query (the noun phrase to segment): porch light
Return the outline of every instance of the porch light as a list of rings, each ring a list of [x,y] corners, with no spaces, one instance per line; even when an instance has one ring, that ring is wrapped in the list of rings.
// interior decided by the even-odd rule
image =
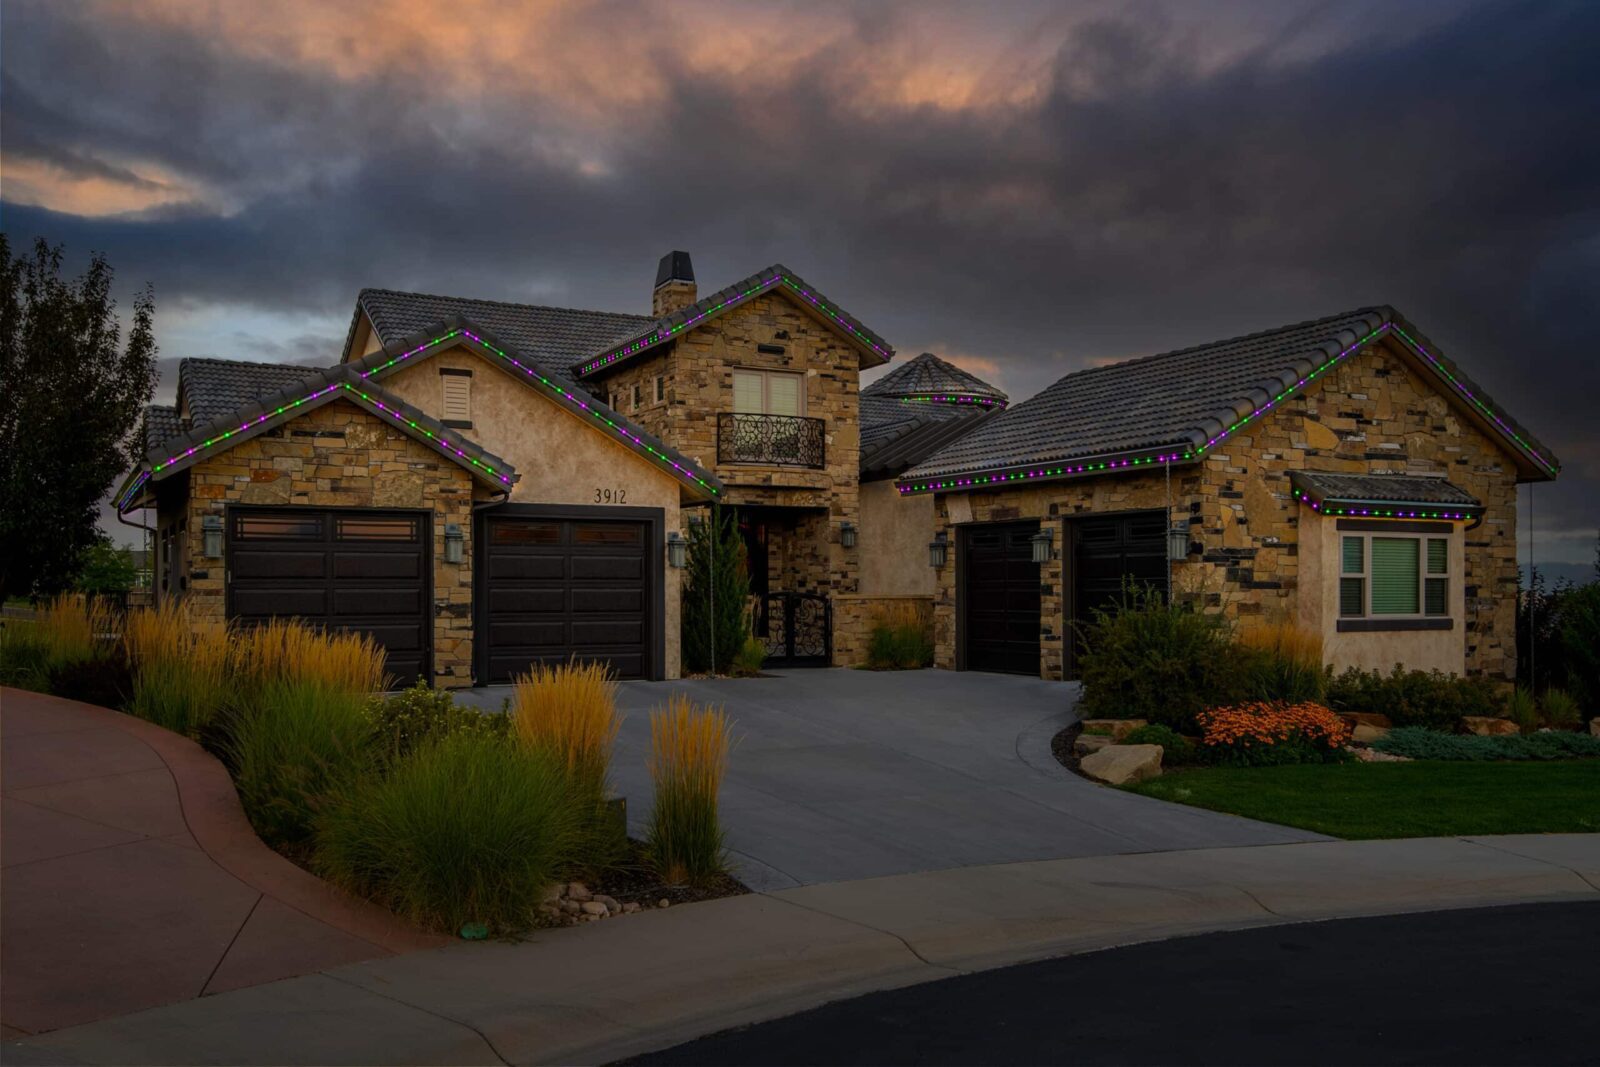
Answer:
[[[445,525],[445,562],[453,564],[459,564],[463,561],[464,547],[464,536],[462,528],[459,524],[450,523]]]
[[[847,549],[856,547],[857,542],[857,528],[851,521],[842,521],[840,529],[840,537],[841,545]]]
[[[1030,538],[1032,549],[1032,561],[1037,564],[1043,564],[1049,562],[1053,557],[1053,535],[1049,527],[1043,527]]]
[[[674,569],[681,569],[685,567],[687,542],[677,530],[667,532],[666,539],[666,547],[668,566]]]
[[[928,545],[930,566],[936,570],[941,569],[945,564],[947,559],[948,545],[947,534],[941,530]]]
[[[202,523],[204,555],[211,559],[220,559],[223,555],[223,519],[219,516],[203,516]]]
[[[1189,553],[1189,530],[1187,526],[1176,525],[1169,527],[1167,539],[1168,543],[1168,561],[1179,562],[1186,561]]]

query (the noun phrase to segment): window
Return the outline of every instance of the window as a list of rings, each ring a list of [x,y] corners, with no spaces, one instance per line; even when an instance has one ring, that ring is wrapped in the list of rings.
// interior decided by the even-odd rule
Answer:
[[[638,410],[641,405],[641,386],[638,384],[634,384],[631,389],[631,410]]]
[[[1346,618],[1447,616],[1449,612],[1449,538],[1375,534],[1345,535],[1341,537],[1339,592],[1339,615]]]
[[[661,375],[657,375],[654,379],[654,401],[661,404],[665,399],[665,378]]]
[[[470,392],[471,388],[471,375],[469,371],[456,371],[448,368],[441,371],[442,396],[441,413],[441,421],[448,426],[464,428],[472,428]]]
[[[803,415],[804,399],[801,374],[738,369],[733,372],[734,398],[734,412],[739,413],[796,416]]]

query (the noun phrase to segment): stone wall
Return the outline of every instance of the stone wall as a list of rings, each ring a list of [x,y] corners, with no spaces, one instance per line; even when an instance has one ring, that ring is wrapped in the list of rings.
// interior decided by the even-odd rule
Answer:
[[[1474,530],[1457,529],[1464,565],[1456,578],[1465,643],[1463,667],[1467,673],[1507,679],[1515,673],[1516,517],[1515,465],[1502,447],[1465,418],[1384,338],[1353,356],[1259,422],[1234,433],[1198,464],[1172,470],[1173,519],[1190,524],[1191,543],[1200,549],[1174,568],[1174,586],[1200,595],[1207,609],[1222,612],[1242,622],[1297,617],[1302,522],[1328,522],[1292,500],[1289,470],[1442,474],[1487,505],[1483,523]],[[935,506],[939,526],[1033,517],[1058,524],[1074,515],[1166,507],[1164,472],[1151,471],[1003,490],[940,495]],[[1059,558],[1042,566],[1041,676],[1063,677],[1064,583],[1072,580]],[[939,666],[956,666],[955,536],[952,530],[952,561],[937,574],[936,643]],[[1359,661],[1355,647],[1340,649],[1348,634],[1329,636],[1324,652],[1333,663]],[[1068,543],[1056,524],[1057,546]],[[1418,657],[1431,663],[1438,649]]]
[[[470,529],[473,498],[489,495],[464,469],[353,404],[339,399],[197,464],[187,472],[190,490],[182,506],[188,583],[184,596],[203,617],[225,617],[225,561],[205,558],[201,518],[208,515],[224,516],[228,504],[299,505],[427,510],[432,512],[434,621],[433,662],[437,687],[460,687],[472,684],[472,558],[470,538],[461,565],[444,563],[444,529],[448,522]]]
[[[835,667],[857,667],[865,664],[872,630],[880,615],[899,606],[926,606],[931,611],[934,598],[930,595],[897,595],[841,594],[832,597],[832,662]]]

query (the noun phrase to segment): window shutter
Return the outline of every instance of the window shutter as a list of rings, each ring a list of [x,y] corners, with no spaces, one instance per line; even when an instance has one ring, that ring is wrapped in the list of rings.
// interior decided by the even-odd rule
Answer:
[[[733,376],[734,390],[734,412],[739,413],[761,413],[763,409],[762,396],[762,376],[756,373],[740,371],[735,371]]]
[[[1419,614],[1419,584],[1420,542],[1413,538],[1387,538],[1373,537],[1371,542],[1372,614]]]
[[[442,420],[447,421],[471,422],[470,390],[471,378],[463,375],[442,375],[441,379],[443,392]]]

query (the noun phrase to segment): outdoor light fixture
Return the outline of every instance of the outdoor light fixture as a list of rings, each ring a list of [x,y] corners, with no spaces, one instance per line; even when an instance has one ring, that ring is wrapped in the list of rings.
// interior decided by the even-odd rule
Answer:
[[[223,519],[219,516],[204,516],[202,520],[204,555],[211,559],[220,559],[223,555]]]
[[[1167,539],[1168,543],[1168,561],[1179,562],[1186,561],[1189,553],[1189,531],[1187,526],[1175,525],[1169,527]]]
[[[940,531],[928,545],[930,566],[934,569],[941,569],[946,563],[948,548],[947,537],[945,531]]]
[[[459,564],[463,561],[464,545],[464,535],[460,524],[450,523],[445,525],[445,559],[447,563]]]
[[[857,542],[857,528],[851,521],[842,521],[840,529],[840,537],[841,545],[847,549],[856,547]]]
[[[1053,535],[1048,527],[1043,527],[1030,538],[1032,549],[1032,561],[1037,564],[1043,564],[1050,561],[1053,557]]]
[[[666,541],[667,560],[670,568],[677,569],[685,568],[687,542],[677,530],[667,532]]]

